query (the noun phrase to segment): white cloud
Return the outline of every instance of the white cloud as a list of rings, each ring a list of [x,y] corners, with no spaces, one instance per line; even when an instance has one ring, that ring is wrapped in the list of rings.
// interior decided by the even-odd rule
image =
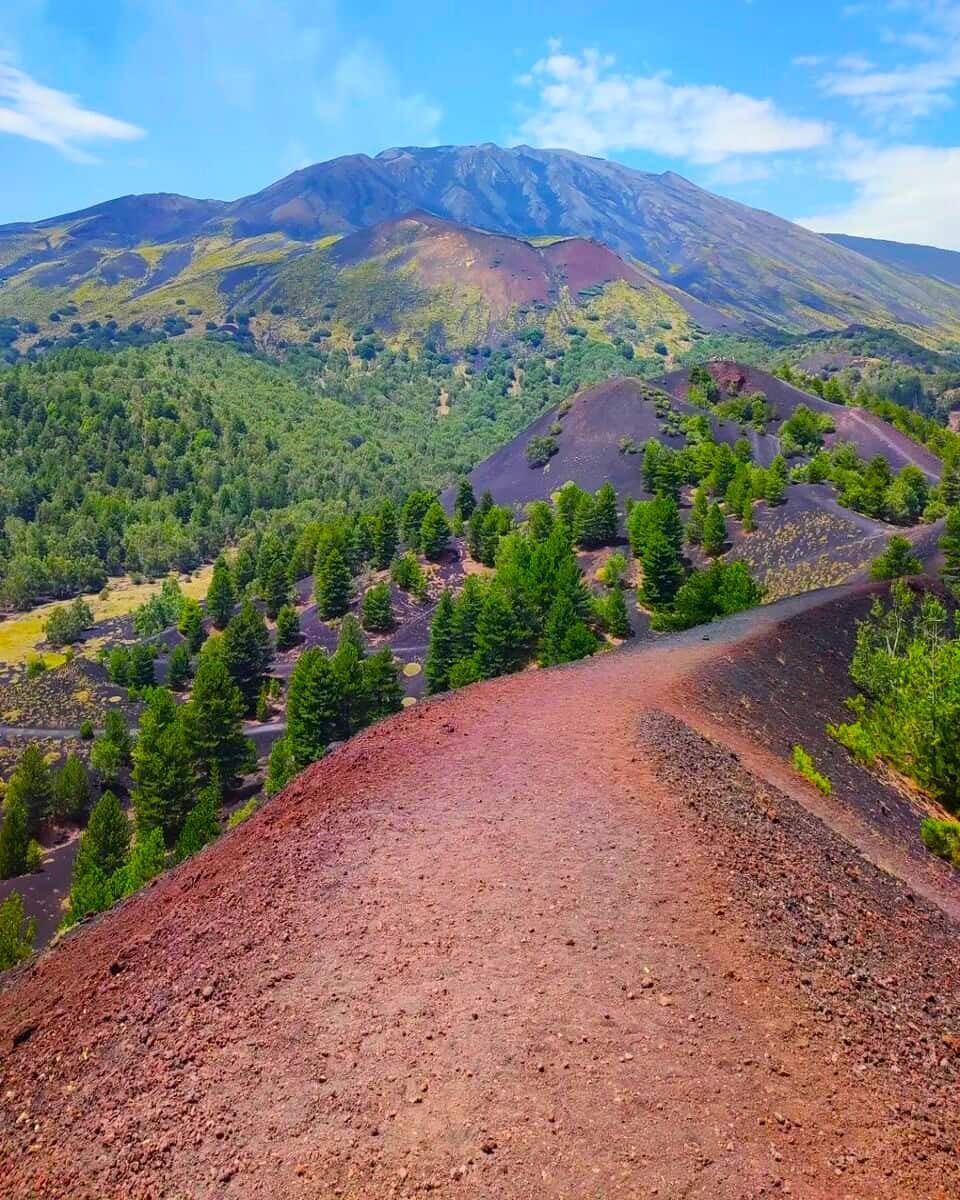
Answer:
[[[826,144],[831,133],[825,123],[784,115],[770,99],[759,99],[718,86],[672,84],[662,75],[642,76],[619,73],[614,68],[614,58],[589,49],[578,55],[565,54],[554,41],[548,56],[535,63],[528,76],[538,93],[536,107],[521,124],[520,137],[542,147],[561,147],[599,155],[619,150],[640,149],[711,165],[733,156],[808,149]]]
[[[376,47],[366,43],[360,43],[343,54],[336,63],[330,78],[317,96],[314,107],[317,116],[325,123],[334,124],[349,116],[353,120],[361,119],[384,131],[381,138],[383,148],[399,140],[409,143],[428,143],[434,138],[443,114],[442,109],[421,94],[404,92],[382,54]]]
[[[852,153],[836,162],[833,173],[855,187],[855,199],[841,208],[814,216],[798,219],[799,223],[815,230],[935,245],[960,251],[960,147],[901,145],[884,148],[862,145]]]
[[[107,140],[130,141],[144,136],[144,131],[135,125],[82,107],[74,97],[40,84],[5,58],[0,57],[0,132],[35,140],[56,148],[67,157],[80,162],[97,161],[82,148],[85,144]]]

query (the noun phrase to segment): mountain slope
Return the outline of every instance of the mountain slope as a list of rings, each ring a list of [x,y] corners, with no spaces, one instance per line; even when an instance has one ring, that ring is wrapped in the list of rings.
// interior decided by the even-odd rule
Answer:
[[[900,271],[774,216],[711,194],[670,172],[658,176],[568,151],[482,146],[392,149],[373,157],[354,155],[305,168],[250,196],[228,203],[159,196],[129,197],[69,216],[0,228],[0,313],[41,320],[57,305],[80,305],[82,315],[99,315],[105,307],[143,315],[169,313],[178,297],[207,319],[220,320],[229,310],[240,287],[341,236],[421,210],[458,224],[522,238],[569,236],[601,242],[689,297],[738,321],[800,332],[859,323],[894,326],[931,345],[955,339],[960,331],[960,288]]]
[[[772,1195],[930,1200],[957,1190],[956,1056],[948,1049],[956,1024],[956,885],[896,852],[899,807],[865,771],[828,802],[764,757],[750,772],[736,760],[762,748],[740,735],[735,753],[698,735],[719,690],[749,692],[752,671],[770,672],[775,652],[750,657],[759,640],[792,664],[811,657],[804,612],[845,651],[870,595],[830,596],[757,611],[651,648],[474,686],[367,731],[313,767],[240,829],[8,980],[0,998],[6,1195],[243,1197],[414,1196],[621,1198],[661,1194],[731,1200]],[[844,653],[818,654],[830,686],[803,674],[805,720],[838,719],[833,678],[846,674]],[[767,703],[767,728],[790,734],[794,713]]]
[[[840,234],[825,234],[827,238],[839,245],[879,262],[899,270],[925,275],[953,285],[960,285],[960,252],[925,245],[859,237]]]

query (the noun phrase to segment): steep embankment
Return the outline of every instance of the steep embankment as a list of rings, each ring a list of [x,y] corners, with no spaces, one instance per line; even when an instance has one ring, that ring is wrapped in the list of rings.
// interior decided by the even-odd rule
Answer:
[[[640,650],[473,687],[369,730],[300,777],[256,819],[20,974],[0,997],[5,1195],[31,1197],[411,1196],[426,1191],[487,1197],[682,1196],[729,1200],[783,1193],[814,1198],[933,1197],[954,1193],[960,1178],[955,1150],[956,927],[941,910],[871,864],[807,811],[805,785],[791,798],[694,733],[720,682],[740,690],[739,668],[768,635],[788,639],[804,613],[816,611],[825,628],[848,624],[870,597],[850,592],[792,600]],[[888,839],[881,812],[858,814],[839,787],[832,824],[849,814],[851,837]],[[953,882],[918,875],[946,907],[957,902]]]

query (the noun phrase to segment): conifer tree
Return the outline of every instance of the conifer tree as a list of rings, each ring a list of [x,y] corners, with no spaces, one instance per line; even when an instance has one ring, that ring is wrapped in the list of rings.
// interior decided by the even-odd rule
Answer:
[[[362,626],[354,614],[348,612],[341,621],[336,649],[341,649],[349,643],[355,647],[359,658],[364,658],[366,654],[366,641],[364,637]]]
[[[201,791],[196,804],[191,808],[186,817],[176,843],[174,854],[175,862],[181,862],[198,852],[215,839],[220,833],[218,810],[220,799],[219,787],[211,785]]]
[[[631,628],[624,594],[622,588],[616,587],[611,590],[604,600],[602,616],[604,628],[608,634],[618,639],[625,639],[631,636]]]
[[[263,595],[267,616],[272,620],[276,619],[281,609],[289,603],[291,587],[286,565],[281,556],[276,556],[268,566],[268,572],[263,584]]]
[[[431,630],[429,647],[424,667],[428,694],[434,694],[448,690],[450,669],[458,656],[454,625],[454,603],[452,593],[448,590],[444,590],[435,609]]]
[[[942,499],[949,509],[960,506],[960,453],[945,463],[940,486]]]
[[[389,647],[385,646],[363,662],[364,685],[367,703],[367,720],[373,722],[402,709],[403,691],[400,681],[400,667]]]
[[[385,583],[380,583],[368,589],[364,595],[361,607],[361,621],[363,628],[371,632],[387,632],[393,627],[393,613],[389,586]]]
[[[135,688],[150,687],[155,683],[155,671],[153,649],[150,644],[141,642],[134,645],[130,651],[129,666],[129,686]]]
[[[289,649],[298,644],[300,637],[300,626],[298,612],[290,605],[284,605],[278,612],[276,622],[276,641],[277,649],[282,651]]]
[[[786,462],[782,455],[777,455],[774,459],[767,471],[766,485],[764,497],[771,506],[783,503],[786,495],[786,486],[788,474]]]
[[[232,679],[240,690],[244,703],[246,713],[254,714],[259,692],[270,660],[270,638],[263,616],[250,600],[245,600],[239,611],[230,621],[221,639],[220,654]]]
[[[642,476],[645,490],[651,494],[657,491],[657,470],[662,450],[660,443],[651,437],[644,445]]]
[[[22,798],[15,797],[4,800],[3,819],[0,829],[0,878],[11,878],[25,873],[27,869],[27,857],[30,838],[26,805]]]
[[[75,878],[91,865],[98,867],[107,878],[124,865],[128,856],[131,834],[130,823],[114,793],[105,791],[93,809],[87,826],[80,838],[74,869]]]
[[[198,653],[203,643],[205,636],[203,625],[203,613],[198,601],[187,596],[183,603],[178,624],[178,630],[186,640],[190,653],[194,654]]]
[[[960,504],[953,507],[948,511],[943,532],[939,544],[944,557],[942,572],[943,580],[960,599]]]
[[[694,545],[702,543],[704,525],[709,508],[706,490],[702,485],[696,489],[690,515],[685,529],[686,541]]]
[[[256,758],[253,745],[242,731],[242,720],[245,710],[244,699],[222,658],[212,657],[200,662],[190,701],[182,714],[199,780],[208,784],[216,779],[220,789],[232,787],[238,776],[250,767]]]
[[[53,782],[50,770],[38,745],[32,742],[24,750],[8,782],[5,797],[5,804],[21,801],[24,807],[29,835],[35,836],[40,827],[50,814],[53,798]]]
[[[53,777],[53,815],[59,820],[70,819],[79,820],[85,815],[90,803],[90,784],[86,769],[81,759],[76,754],[70,754],[61,768]]]
[[[138,834],[145,834],[156,828],[161,829],[166,845],[173,845],[190,805],[195,783],[192,755],[180,714],[169,692],[157,687],[148,693],[146,708],[141,718],[139,735],[133,753],[134,805],[136,813]]]
[[[875,580],[886,580],[899,578],[919,573],[922,569],[922,563],[914,554],[910,542],[902,536],[896,535],[891,537],[884,552],[873,560],[870,570],[870,577]]]
[[[0,906],[0,971],[6,970],[30,957],[36,935],[36,922],[34,918],[26,919],[24,911],[22,898],[18,892],[12,891]]]
[[[257,561],[251,546],[247,543],[241,546],[234,560],[231,573],[236,595],[243,595],[248,585],[256,578]],[[228,620],[230,614],[226,613]]]
[[[424,554],[428,559],[433,560],[440,558],[448,546],[450,534],[450,526],[442,507],[436,499],[427,510],[423,517],[419,532],[419,544]]]
[[[403,539],[409,548],[416,550],[421,550],[421,531],[424,518],[435,501],[434,493],[427,491],[414,491],[407,496],[401,511],[400,522]]]
[[[352,641],[348,641],[339,646],[331,661],[337,678],[341,697],[339,735],[344,737],[353,735],[367,723],[367,700],[361,655]]]
[[[455,513],[463,523],[469,521],[477,505],[474,490],[469,478],[463,478],[459,484],[455,504]]]
[[[103,737],[117,747],[120,755],[121,765],[125,766],[130,764],[131,760],[132,740],[125,716],[120,709],[108,709],[104,716],[104,728]]]
[[[643,604],[654,609],[669,607],[682,581],[682,568],[678,553],[665,534],[655,529],[646,539],[642,555],[643,575],[640,597]]]
[[[174,691],[182,691],[187,687],[191,674],[190,652],[188,643],[184,641],[175,646],[170,656],[168,668],[167,685]]]
[[[703,540],[703,550],[712,557],[721,554],[726,546],[728,534],[726,522],[718,503],[714,502],[710,508],[704,523]]]
[[[224,559],[221,557],[216,560],[206,598],[207,611],[217,629],[224,629],[231,618],[236,601],[236,592],[230,568]]]
[[[270,752],[267,777],[265,783],[265,790],[268,796],[272,796],[281,790],[297,774],[298,769],[291,750],[289,737],[285,736],[279,738],[274,742]]]
[[[541,665],[548,666],[578,659],[594,652],[597,645],[596,639],[579,616],[569,596],[560,594],[555,600],[547,617],[540,646],[539,659]]]
[[[339,679],[326,652],[319,646],[304,651],[297,663],[290,679],[287,707],[287,738],[291,755],[299,770],[322,757],[330,742],[339,738],[342,725],[342,697]]]
[[[124,894],[129,895],[141,888],[154,877],[161,873],[165,865],[165,847],[162,829],[157,827],[144,833],[138,832],[127,864],[124,869],[125,879]]]
[[[513,607],[500,589],[494,586],[487,591],[480,608],[477,620],[475,639],[477,664],[483,678],[491,678],[517,670],[522,666],[526,650],[526,632],[518,623]]]
[[[596,505],[596,535],[598,539],[597,545],[611,545],[616,541],[618,529],[617,498],[614,487],[609,481],[605,481],[598,490],[595,497]]]
[[[572,526],[573,538],[576,544],[582,548],[587,549],[594,548],[600,545],[599,524],[596,499],[590,495],[585,493],[577,506]]]
[[[352,578],[348,567],[340,551],[335,547],[328,551],[322,562],[318,562],[316,577],[316,598],[320,614],[325,620],[343,615],[348,609],[352,584]]]
[[[373,525],[373,564],[379,570],[387,569],[395,556],[399,539],[397,514],[394,506],[389,498],[384,500],[374,518]]]
[[[753,496],[752,491],[748,490],[744,494],[740,511],[740,516],[742,527],[744,532],[750,532],[755,528],[753,502]]]

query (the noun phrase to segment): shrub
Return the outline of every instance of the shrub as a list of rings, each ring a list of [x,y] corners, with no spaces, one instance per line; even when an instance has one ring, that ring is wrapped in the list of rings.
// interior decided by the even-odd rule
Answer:
[[[832,785],[830,779],[816,769],[809,753],[800,745],[795,745],[793,749],[793,764],[795,769],[825,795],[832,794]]]
[[[252,796],[243,806],[235,810],[227,819],[226,828],[229,830],[234,829],[250,817],[256,811],[257,803],[257,796]]]
[[[46,639],[51,645],[58,646],[68,645],[79,640],[83,630],[93,622],[93,615],[89,606],[81,597],[77,597],[70,605],[55,607],[51,612],[44,627]]]
[[[525,453],[528,464],[533,468],[543,467],[549,462],[550,458],[558,452],[559,447],[555,438],[551,436],[538,436],[530,439],[526,446]]]
[[[27,920],[24,913],[22,897],[13,890],[0,907],[0,970],[9,969],[30,956],[36,934],[36,923],[34,919]]]
[[[960,822],[926,817],[921,823],[921,838],[926,848],[933,854],[950,862],[955,866],[960,867]]]
[[[891,537],[884,552],[872,561],[869,574],[873,580],[887,580],[917,574],[922,571],[922,562],[913,554],[910,542],[902,536],[896,535]]]
[[[34,839],[30,839],[26,852],[26,873],[33,873],[38,872],[42,867],[42,850],[38,842]]]
[[[94,729],[92,721],[86,717],[81,723],[79,731],[81,739],[85,741],[91,741],[94,737]]]

